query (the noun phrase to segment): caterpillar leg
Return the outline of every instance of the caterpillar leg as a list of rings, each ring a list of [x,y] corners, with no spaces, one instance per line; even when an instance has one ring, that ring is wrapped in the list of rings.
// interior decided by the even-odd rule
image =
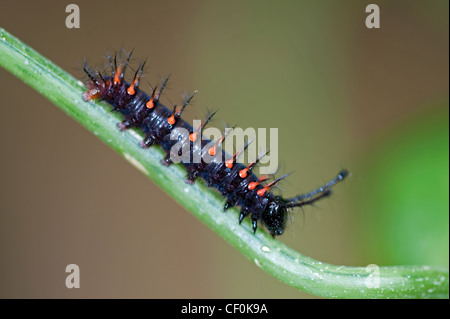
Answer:
[[[134,126],[134,124],[128,120],[125,120],[123,121],[119,123],[118,122],[118,126],[119,130],[124,131]]]
[[[230,208],[235,206],[235,203],[231,202],[232,201],[227,201],[224,206],[224,212],[225,212]]]
[[[243,220],[249,213],[250,212],[246,209],[242,209],[239,217],[239,224],[241,224]]]
[[[171,159],[170,152],[169,155],[168,153],[162,161],[161,159],[161,163],[166,166],[170,166],[173,163]]]
[[[145,138],[140,144],[142,148],[148,148],[154,144],[156,143],[156,139],[152,136],[148,135],[150,136],[146,136]]]
[[[253,217],[252,218],[252,227],[253,233],[256,233],[257,227],[257,219]]]

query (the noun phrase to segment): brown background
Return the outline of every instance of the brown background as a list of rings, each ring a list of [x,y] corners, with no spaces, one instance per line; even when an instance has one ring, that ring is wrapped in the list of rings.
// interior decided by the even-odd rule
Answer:
[[[81,10],[81,29],[71,30],[64,26],[66,1],[0,1],[0,25],[64,69],[81,79],[80,65],[84,56],[94,65],[103,65],[102,56],[107,49],[134,48],[136,57],[148,58],[146,77],[152,84],[171,72],[172,81],[166,96],[176,104],[184,91],[200,90],[189,116],[202,115],[208,109],[220,108],[220,120],[244,127],[279,127],[280,173],[295,172],[282,186],[288,196],[308,190],[333,176],[342,168],[356,168],[366,145],[409,114],[416,112],[430,101],[448,98],[448,1],[376,1],[382,12],[381,30],[369,30],[364,26],[366,1],[352,1],[76,1]],[[263,272],[167,196],[132,166],[44,98],[4,70],[0,68],[0,125],[1,141],[0,178],[0,297],[15,298],[55,297],[196,298],[292,298],[311,297],[285,285]],[[328,263],[348,265],[366,265],[377,261],[363,258],[356,253],[358,225],[354,218],[358,213],[352,205],[352,188],[364,187],[364,176],[353,169],[353,178],[338,187],[332,198],[304,211],[305,220],[298,212],[288,232],[280,239],[304,254]],[[73,262],[81,267],[81,289],[65,288],[65,266]]]

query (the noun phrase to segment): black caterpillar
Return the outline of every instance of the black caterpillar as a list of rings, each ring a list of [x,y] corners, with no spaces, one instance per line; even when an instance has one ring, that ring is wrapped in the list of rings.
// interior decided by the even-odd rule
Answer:
[[[210,186],[218,190],[226,199],[224,210],[234,206],[241,206],[241,212],[239,218],[239,224],[246,216],[251,215],[253,232],[256,232],[258,220],[262,222],[273,237],[280,235],[285,231],[288,209],[311,204],[322,198],[329,196],[331,192],[330,188],[348,175],[347,171],[343,170],[333,179],[324,185],[308,193],[287,199],[272,194],[269,190],[288,175],[285,175],[264,185],[267,180],[267,176],[258,177],[251,171],[259,163],[260,158],[246,166],[237,163],[236,158],[246,149],[238,151],[232,157],[220,149],[221,161],[205,162],[203,159],[206,150],[211,156],[217,152],[216,146],[220,146],[225,136],[211,147],[205,150],[205,145],[211,145],[211,140],[203,140],[199,143],[194,143],[205,126],[211,119],[214,113],[210,114],[202,123],[200,127],[195,129],[180,117],[182,113],[195,94],[187,99],[180,108],[174,107],[172,111],[160,103],[160,98],[169,78],[163,81],[159,89],[155,87],[150,96],[139,89],[139,81],[142,75],[145,63],[140,64],[130,84],[124,80],[125,70],[129,64],[131,52],[124,63],[117,63],[117,53],[113,59],[108,52],[107,57],[111,70],[111,75],[106,75],[92,69],[84,62],[83,70],[89,78],[88,89],[83,95],[85,101],[96,99],[102,100],[112,105],[114,111],[118,111],[124,116],[124,120],[118,126],[122,131],[132,127],[138,127],[144,132],[146,137],[141,143],[142,147],[147,148],[155,144],[162,146],[167,155],[163,161],[167,166],[172,163],[170,154],[173,146],[181,141],[184,146],[189,146],[191,158],[195,155],[200,155],[202,160],[197,163],[191,162],[182,162],[187,170],[187,181],[192,184],[199,176]],[[190,134],[174,141],[170,137],[172,132],[176,127],[186,129]]]

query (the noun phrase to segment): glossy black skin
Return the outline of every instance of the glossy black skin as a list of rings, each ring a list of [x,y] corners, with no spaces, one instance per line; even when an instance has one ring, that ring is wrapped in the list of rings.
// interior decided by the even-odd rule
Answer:
[[[239,224],[247,215],[252,218],[252,231],[256,232],[258,220],[262,222],[273,237],[283,234],[286,225],[288,201],[267,191],[261,197],[256,192],[264,187],[259,185],[253,190],[248,189],[249,183],[259,181],[258,177],[249,170],[247,178],[241,178],[238,172],[246,167],[236,162],[231,169],[225,166],[225,160],[219,162],[183,163],[187,170],[187,182],[192,183],[200,176],[209,186],[218,190],[226,199],[225,210],[234,206],[240,206],[241,210],[239,218]],[[145,147],[157,144],[163,147],[167,155],[163,163],[170,165],[170,150],[177,141],[170,139],[170,134],[175,127],[180,127],[192,132],[192,127],[180,117],[175,117],[176,122],[173,126],[166,120],[174,113],[156,100],[154,109],[147,108],[145,104],[151,97],[137,88],[134,95],[128,95],[127,88],[131,85],[123,80],[118,84],[113,84],[113,78],[108,76],[95,78],[89,73],[91,80],[88,84],[89,89],[84,96],[85,100],[97,98],[105,101],[113,106],[113,110],[120,112],[125,120],[119,124],[119,128],[123,130],[132,127],[138,127],[145,133],[146,137],[141,145]],[[181,141],[190,144],[191,154],[202,151],[186,138]],[[222,159],[230,159],[229,155],[221,151]],[[212,141],[204,140],[201,143],[201,148]]]
[[[262,221],[272,236],[277,236],[282,235],[286,226],[287,214],[287,210],[284,199],[279,196],[275,196],[271,202],[267,206],[265,210],[262,215]]]

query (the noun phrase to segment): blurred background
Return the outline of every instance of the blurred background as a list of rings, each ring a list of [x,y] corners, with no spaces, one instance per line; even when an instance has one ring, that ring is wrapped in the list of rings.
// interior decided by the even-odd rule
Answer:
[[[105,50],[135,49],[135,65],[147,57],[146,80],[154,84],[163,77],[173,74],[165,98],[177,104],[185,91],[200,90],[186,118],[201,117],[209,109],[219,109],[217,126],[228,123],[246,127],[279,128],[279,174],[294,172],[282,186],[286,197],[320,186],[344,167],[352,171],[352,177],[337,187],[331,198],[296,212],[287,232],[279,239],[304,254],[323,262],[349,266],[419,264],[449,266],[449,1],[419,1],[408,0],[388,1],[258,1],[240,0],[236,1],[77,1],[81,11],[81,29],[67,29],[65,25],[67,1],[0,1],[0,26],[81,80],[82,58],[95,66],[103,66]],[[262,271],[171,199],[135,168],[43,97],[4,70],[0,68],[0,188],[0,298],[314,298],[282,283]],[[65,266],[74,263],[80,266],[82,288],[68,290],[65,285]],[[381,13],[381,29],[369,29],[365,27],[366,5],[378,3]]]

